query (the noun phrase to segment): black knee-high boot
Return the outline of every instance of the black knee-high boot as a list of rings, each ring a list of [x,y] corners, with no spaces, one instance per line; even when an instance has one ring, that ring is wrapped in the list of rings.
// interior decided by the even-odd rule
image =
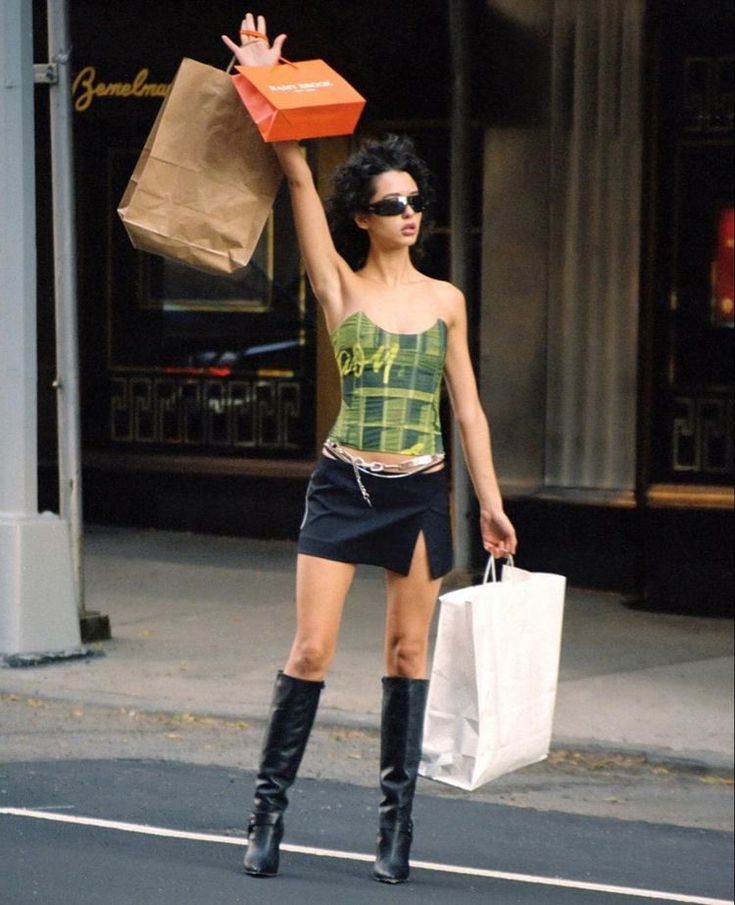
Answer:
[[[252,876],[269,877],[277,874],[279,861],[279,847],[283,834],[283,813],[287,806],[287,792],[295,778],[309,737],[316,713],[323,682],[298,679],[279,672],[275,685],[269,725],[266,733],[256,785],[253,808],[248,827],[248,845],[244,860],[245,871]]]
[[[381,729],[380,779],[383,796],[380,811],[376,861],[373,875],[376,880],[393,884],[407,881],[409,874],[409,858],[413,829],[411,814],[420,758],[424,716],[429,680],[394,677],[385,677],[383,681],[383,699]]]

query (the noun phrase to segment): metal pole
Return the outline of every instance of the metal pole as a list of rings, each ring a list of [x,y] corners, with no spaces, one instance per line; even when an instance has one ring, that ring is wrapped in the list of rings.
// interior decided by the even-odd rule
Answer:
[[[29,665],[36,656],[59,658],[80,655],[80,626],[76,607],[68,524],[51,513],[38,514],[37,465],[36,215],[32,22],[32,0],[1,0],[0,11],[0,227],[0,445],[0,665]]]
[[[78,612],[82,618],[86,614],[84,596],[80,410],[79,403],[79,367],[76,288],[77,284],[75,231],[70,47],[67,0],[47,0],[49,61],[57,67],[58,81],[50,86],[50,125],[51,129],[56,327],[58,455],[60,517],[69,523]]]
[[[470,228],[468,175],[470,171],[470,116],[468,32],[468,11],[467,0],[448,0],[451,75],[452,81],[450,123],[450,281],[465,294],[468,290],[468,255],[467,238]],[[455,570],[467,573],[471,568],[472,530],[470,524],[472,513],[472,488],[464,459],[461,453],[461,440],[456,424],[453,429],[452,487],[453,491],[455,534]]]

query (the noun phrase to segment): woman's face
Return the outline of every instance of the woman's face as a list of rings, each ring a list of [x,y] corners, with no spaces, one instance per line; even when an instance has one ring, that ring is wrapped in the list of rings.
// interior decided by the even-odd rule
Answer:
[[[358,215],[356,219],[357,225],[367,230],[371,241],[380,245],[411,247],[417,240],[421,224],[422,214],[414,210],[409,202],[401,212],[384,214],[369,210]],[[376,176],[373,181],[373,190],[370,200],[371,206],[383,201],[405,199],[418,194],[418,186],[413,177],[405,171],[387,171]]]

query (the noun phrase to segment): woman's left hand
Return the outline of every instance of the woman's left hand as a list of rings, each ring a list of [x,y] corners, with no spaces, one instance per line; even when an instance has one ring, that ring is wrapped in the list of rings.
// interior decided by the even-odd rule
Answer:
[[[502,558],[508,555],[514,555],[517,548],[517,539],[515,529],[506,514],[502,511],[496,512],[481,511],[480,520],[480,526],[483,545],[485,550],[496,558]]]
[[[281,34],[276,38],[271,46],[267,38],[266,23],[264,16],[260,15],[256,18],[252,13],[247,13],[241,24],[240,45],[236,44],[227,35],[222,35],[222,40],[230,49],[236,57],[239,64],[245,66],[268,66],[277,64],[281,57],[281,51],[287,35]]]

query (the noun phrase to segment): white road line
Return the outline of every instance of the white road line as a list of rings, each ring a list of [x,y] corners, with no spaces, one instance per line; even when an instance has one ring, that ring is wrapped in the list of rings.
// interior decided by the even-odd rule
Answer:
[[[417,869],[528,884],[590,891],[612,895],[623,895],[645,899],[693,905],[735,905],[733,900],[721,899],[661,891],[586,882],[454,865],[411,860],[412,868]],[[14,816],[160,837],[240,846],[245,848],[246,840],[241,837],[199,833],[132,823],[54,813],[49,811],[17,808],[0,808],[0,816]],[[373,855],[289,844],[281,844],[281,850],[311,856],[363,862],[373,862]]]

